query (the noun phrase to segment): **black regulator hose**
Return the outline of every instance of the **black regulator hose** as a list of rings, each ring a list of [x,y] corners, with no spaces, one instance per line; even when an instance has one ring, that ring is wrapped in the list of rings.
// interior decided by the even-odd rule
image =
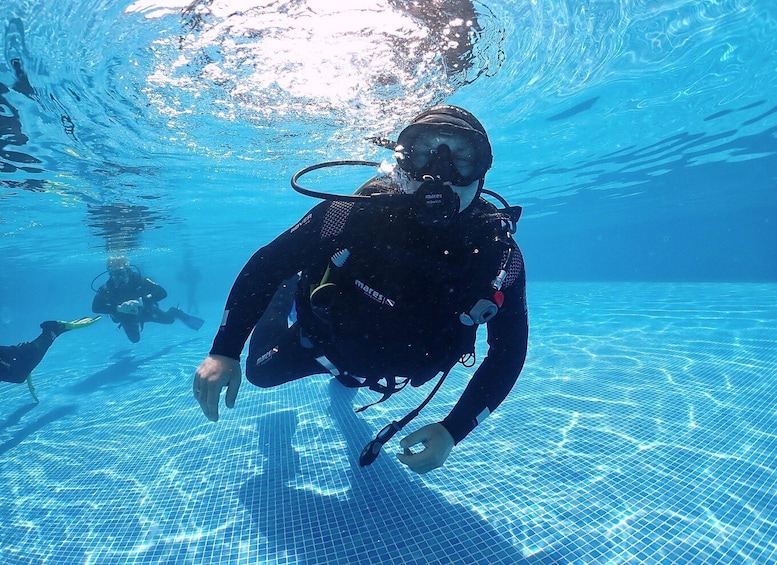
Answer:
[[[370,196],[362,195],[339,195],[317,191],[303,187],[298,183],[298,179],[306,174],[319,169],[340,166],[359,166],[380,167],[381,163],[377,162],[358,160],[338,160],[319,163],[303,168],[292,176],[291,181],[291,185],[293,189],[301,194],[308,196],[325,200],[351,201],[356,202],[370,198]]]

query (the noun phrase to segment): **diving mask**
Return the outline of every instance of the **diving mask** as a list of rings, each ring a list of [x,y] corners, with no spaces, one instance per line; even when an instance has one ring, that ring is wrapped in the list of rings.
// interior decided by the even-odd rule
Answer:
[[[400,134],[395,151],[398,164],[411,178],[422,181],[430,177],[458,186],[467,186],[484,177],[492,162],[491,148],[486,136],[477,130],[446,124],[417,123],[406,127]]]

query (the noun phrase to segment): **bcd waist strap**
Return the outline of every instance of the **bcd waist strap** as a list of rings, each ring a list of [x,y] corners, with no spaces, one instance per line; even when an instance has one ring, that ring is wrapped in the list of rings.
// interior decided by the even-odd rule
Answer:
[[[351,375],[338,372],[335,377],[340,383],[349,388],[356,388],[367,387],[372,391],[380,394],[383,396],[377,401],[361,407],[354,412],[358,413],[367,409],[386,400],[392,395],[405,387],[410,381],[410,377],[385,377],[376,381],[362,378],[358,378]],[[386,384],[380,382],[384,380]]]

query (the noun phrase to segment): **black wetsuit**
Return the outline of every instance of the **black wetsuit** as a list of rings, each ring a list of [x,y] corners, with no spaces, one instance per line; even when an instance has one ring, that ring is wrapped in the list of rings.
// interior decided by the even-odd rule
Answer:
[[[452,367],[465,354],[473,352],[477,326],[465,326],[458,318],[481,298],[489,298],[494,292],[490,285],[502,265],[508,273],[502,289],[504,302],[497,315],[487,324],[489,350],[454,408],[442,423],[458,443],[503,401],[515,383],[526,357],[528,334],[523,257],[512,240],[512,255],[507,254],[508,244],[496,241],[502,223],[493,219],[494,207],[481,200],[469,207],[447,227],[424,227],[401,211],[388,209],[375,198],[356,204],[348,202],[323,202],[311,210],[302,220],[252,256],[235,281],[227,302],[225,316],[210,353],[238,359],[254,326],[246,369],[247,380],[258,386],[273,386],[312,374],[330,373],[365,378],[370,382],[393,376],[407,376],[415,386]],[[297,322],[287,329],[287,311],[279,307],[293,289],[288,281],[301,272],[296,291]],[[331,257],[341,250],[349,250],[342,268]],[[323,283],[332,282],[321,301],[316,296]]]
[[[164,324],[173,324],[177,318],[178,308],[172,308],[163,312],[156,303],[168,296],[165,289],[150,279],[142,277],[139,273],[130,270],[128,281],[122,284],[110,279],[99,288],[93,301],[92,312],[109,314],[113,321],[120,324],[130,341],[137,343],[140,339],[140,331],[146,322],[152,322]],[[130,300],[141,300],[141,306],[137,314],[121,313],[116,310],[119,305]]]
[[[0,381],[18,383],[22,384],[40,362],[56,338],[56,334],[49,331],[44,331],[36,339],[30,342],[9,346],[0,346]]]

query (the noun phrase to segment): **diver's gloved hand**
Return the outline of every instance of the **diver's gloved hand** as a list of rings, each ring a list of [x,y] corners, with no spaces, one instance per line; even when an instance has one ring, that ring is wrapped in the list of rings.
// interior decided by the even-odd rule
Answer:
[[[436,423],[427,425],[405,437],[400,442],[400,446],[404,449],[404,453],[396,453],[398,460],[420,475],[442,466],[454,447],[455,443],[453,438],[446,428],[440,423]],[[414,453],[409,448],[419,443],[423,443],[424,450]]]
[[[116,311],[123,314],[138,315],[139,311],[142,304],[140,300],[129,300],[124,302],[117,306]]]
[[[221,391],[226,385],[227,389],[225,403],[228,408],[234,408],[242,377],[240,361],[220,355],[208,355],[196,370],[193,381],[193,393],[206,417],[213,422],[219,421],[218,407]]]

